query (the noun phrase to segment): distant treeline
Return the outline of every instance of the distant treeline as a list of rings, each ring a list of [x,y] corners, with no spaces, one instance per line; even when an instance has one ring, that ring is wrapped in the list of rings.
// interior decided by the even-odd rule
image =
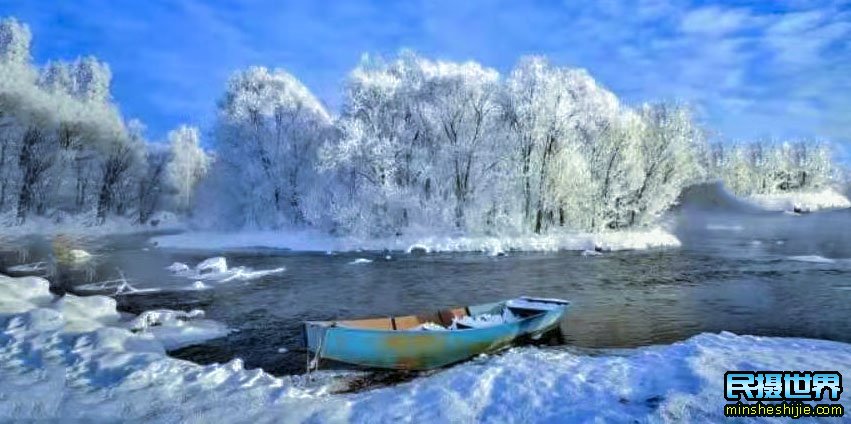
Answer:
[[[677,104],[624,105],[583,70],[554,66],[541,57],[524,57],[507,76],[473,62],[457,63],[430,60],[406,51],[391,60],[365,58],[349,75],[339,116],[331,115],[301,82],[284,71],[255,67],[233,74],[220,101],[209,144],[213,153],[207,155],[199,146],[198,129],[184,126],[170,133],[168,145],[145,141],[139,122],[123,120],[109,97],[110,69],[92,57],[35,68],[29,58],[29,29],[11,18],[0,22],[0,211],[23,223],[30,214],[91,213],[102,221],[113,215],[134,217],[143,224],[159,209],[189,214],[201,225],[242,228],[314,227],[337,234],[387,236],[413,231],[480,233],[540,233],[556,228],[586,231],[612,230],[650,225],[675,202],[683,186],[720,177],[739,195],[813,189],[834,183],[837,173],[827,146],[815,143],[709,145],[687,107]]]
[[[150,143],[143,139],[141,122],[135,121],[125,122],[110,99],[111,74],[108,66],[92,57],[82,58],[70,63],[52,62],[39,69],[30,64],[30,29],[13,19],[0,20],[0,213],[14,218],[10,220],[21,225],[32,215],[48,215],[58,220],[69,214],[90,213],[94,221],[102,222],[112,215],[133,216],[140,223],[147,223],[154,212],[167,208],[186,212],[190,193],[206,168],[207,157],[198,145],[198,130],[182,127],[169,134],[170,145]]]

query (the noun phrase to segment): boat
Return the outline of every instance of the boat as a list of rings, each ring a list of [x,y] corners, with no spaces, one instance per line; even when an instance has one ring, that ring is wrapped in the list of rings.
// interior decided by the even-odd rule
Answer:
[[[308,361],[308,371],[323,359],[366,367],[402,370],[426,370],[446,366],[466,360],[479,354],[491,352],[507,347],[519,338],[529,337],[535,339],[558,326],[569,305],[566,300],[529,297],[524,297],[493,303],[441,310],[433,313],[415,315],[332,321],[308,321],[303,323],[303,342],[308,353],[315,355],[313,361]]]

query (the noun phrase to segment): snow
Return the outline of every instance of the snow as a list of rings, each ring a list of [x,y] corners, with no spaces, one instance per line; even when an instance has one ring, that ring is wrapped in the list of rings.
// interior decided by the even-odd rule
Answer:
[[[802,262],[823,263],[829,264],[837,262],[833,259],[828,258],[818,255],[802,255],[800,256],[791,256],[787,258],[790,260]]]
[[[74,291],[79,293],[88,294],[105,294],[113,295],[135,293],[143,293],[160,291],[160,289],[154,288],[137,289],[122,277],[118,279],[91,283],[75,286]]]
[[[534,298],[526,297],[522,297],[517,299],[511,299],[506,303],[508,307],[511,307],[524,309],[548,311],[564,308],[569,303],[561,299]]]
[[[642,230],[590,233],[554,232],[540,235],[496,236],[458,236],[410,235],[393,238],[373,239],[335,238],[316,232],[255,231],[231,233],[193,232],[153,237],[152,242],[162,248],[214,251],[260,248],[319,252],[338,251],[379,251],[386,250],[416,253],[468,251],[498,254],[509,251],[610,250],[631,250],[680,246],[680,241],[672,234],[660,228]]]
[[[715,224],[711,223],[706,225],[706,229],[712,231],[725,231],[740,232],[745,228],[743,226],[736,224]]]
[[[228,269],[226,258],[222,257],[212,257],[205,260],[196,265],[195,269],[199,275],[217,273],[226,273]]]
[[[226,326],[216,321],[203,319],[204,311],[197,309],[187,312],[163,309],[157,310],[145,311],[129,323],[128,327],[133,331],[150,333],[168,350],[173,350],[205,341],[226,336],[230,331]]]
[[[173,264],[165,268],[167,270],[174,273],[188,271],[190,268],[186,264],[178,262],[174,262]]]
[[[348,263],[351,265],[361,264],[365,264],[372,263],[373,261],[369,259],[363,258],[358,258]]]
[[[505,308],[501,314],[483,314],[472,316],[453,317],[451,328],[455,329],[457,324],[473,328],[483,328],[496,326],[517,321],[518,319],[509,309]]]
[[[209,286],[208,286],[204,283],[201,281],[195,281],[191,286],[192,289],[195,290],[202,290],[209,289]]]
[[[109,236],[119,234],[130,234],[169,230],[173,231],[185,229],[184,225],[174,214],[166,212],[156,213],[153,219],[159,219],[157,226],[145,225],[139,225],[134,218],[111,216],[104,223],[100,223],[94,213],[83,213],[76,215],[58,215],[54,217],[29,216],[23,225],[18,225],[16,217],[12,213],[0,214],[0,227],[4,236],[13,237],[20,237],[34,234],[74,236]]]
[[[847,208],[851,207],[851,201],[844,195],[833,189],[828,189],[816,192],[795,192],[775,194],[760,194],[749,196],[745,200],[765,210],[772,211],[792,211],[796,209],[803,211],[815,211],[824,209],[843,208]]]
[[[274,377],[260,370],[246,370],[240,360],[203,366],[166,356],[163,344],[148,332],[134,333],[124,327],[101,323],[105,310],[78,310],[75,315],[51,307],[47,283],[41,279],[0,277],[0,408],[0,421],[284,422],[386,422],[404,420],[423,422],[723,422],[723,374],[728,370],[834,370],[851,375],[851,344],[807,339],[742,336],[729,333],[701,334],[675,344],[628,349],[586,352],[569,348],[515,348],[498,355],[488,355],[405,383],[351,394],[330,395],[350,373],[325,371],[315,374],[311,384],[301,376]],[[88,331],[69,331],[68,321],[78,320],[90,312]],[[845,396],[839,401],[847,410],[851,403]],[[28,310],[7,306],[29,304]]]
[[[174,274],[188,279],[201,280],[210,280],[218,282],[227,282],[235,280],[247,281],[261,278],[265,276],[277,274],[286,271],[285,267],[262,270],[254,270],[249,267],[241,266],[229,268],[225,257],[219,256],[206,259],[196,265],[194,269],[183,263],[177,262],[165,268]],[[190,289],[200,290],[208,288],[202,281],[195,281]]]
[[[257,248],[286,249],[300,251],[319,251],[324,252],[335,250],[332,238],[318,231],[257,231],[223,232],[202,231],[198,232],[186,232],[178,234],[152,237],[151,242],[158,247],[165,248],[204,251],[240,250]]]
[[[48,264],[43,261],[33,263],[21,264],[13,266],[8,267],[7,270],[8,272],[21,273],[43,273],[47,271]]]

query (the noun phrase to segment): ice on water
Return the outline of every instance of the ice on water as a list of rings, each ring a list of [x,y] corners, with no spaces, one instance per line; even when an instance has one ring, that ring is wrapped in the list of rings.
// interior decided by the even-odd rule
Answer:
[[[184,263],[176,262],[165,268],[174,274],[188,279],[199,280],[193,284],[192,289],[202,289],[206,288],[200,280],[205,280],[219,282],[226,282],[236,280],[246,281],[261,278],[265,276],[277,274],[285,271],[285,267],[262,270],[253,270],[252,268],[243,266],[233,267],[228,266],[226,258],[218,256],[206,259],[198,264],[193,269]]]

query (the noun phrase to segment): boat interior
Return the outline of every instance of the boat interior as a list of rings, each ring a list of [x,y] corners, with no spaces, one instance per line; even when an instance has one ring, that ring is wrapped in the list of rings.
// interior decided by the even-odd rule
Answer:
[[[455,318],[461,318],[467,316],[475,316],[483,314],[501,314],[503,309],[507,307],[505,303],[497,303],[440,310],[434,313],[361,319],[333,321],[334,325],[352,328],[387,330],[407,330],[416,328],[424,324],[430,323],[439,325],[445,328],[450,328]],[[516,316],[521,318],[542,313],[538,310],[510,307],[512,313]],[[455,329],[472,328],[456,322]]]
[[[427,323],[432,323],[440,325],[444,327],[449,327],[452,323],[454,318],[459,318],[465,316],[469,316],[470,312],[468,308],[456,308],[452,309],[441,310],[436,313],[375,318],[336,321],[335,324],[346,327],[387,330],[405,330],[414,328]]]

